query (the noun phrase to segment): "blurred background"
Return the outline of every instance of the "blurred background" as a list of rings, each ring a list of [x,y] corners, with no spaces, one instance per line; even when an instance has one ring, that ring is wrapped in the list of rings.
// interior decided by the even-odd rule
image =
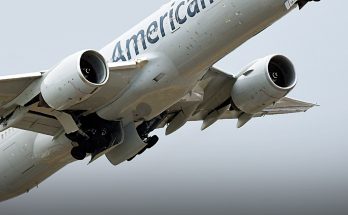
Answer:
[[[240,69],[254,59],[273,53],[281,53],[293,60],[297,70],[299,83],[289,97],[320,104],[306,113],[262,118],[253,120],[242,129],[236,129],[236,120],[220,121],[204,132],[200,131],[200,123],[191,123],[172,135],[166,137],[163,130],[157,130],[161,140],[158,145],[130,162],[114,167],[104,157],[88,166],[86,161],[74,163],[64,168],[28,194],[0,204],[0,215],[37,214],[176,214],[328,214],[348,214],[348,139],[347,135],[348,49],[348,17],[347,12],[348,2],[343,0],[324,0],[319,3],[311,3],[300,11],[296,10],[221,60],[216,66],[231,74],[238,73]],[[74,0],[46,1],[42,0],[22,1],[2,1],[0,9],[0,74],[4,75],[39,71],[49,68],[70,54],[83,49],[90,48],[98,50],[160,7],[166,0],[134,1],[114,1],[106,0],[92,1]]]

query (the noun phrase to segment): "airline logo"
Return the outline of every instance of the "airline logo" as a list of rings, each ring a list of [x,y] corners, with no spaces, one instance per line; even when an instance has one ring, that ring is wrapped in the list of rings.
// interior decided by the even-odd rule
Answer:
[[[176,1],[171,4],[171,9],[156,20],[152,22],[148,25],[147,29],[142,29],[129,38],[125,41],[118,41],[114,49],[112,61],[114,62],[131,60],[134,54],[139,55],[140,53],[139,48],[142,47],[143,51],[147,49],[150,44],[155,44],[162,38],[166,37],[167,33],[164,25],[168,20],[170,26],[171,32],[176,31],[179,27],[179,26],[184,24],[191,18],[193,18],[197,15],[202,11],[206,9],[219,0],[187,0],[185,1]]]

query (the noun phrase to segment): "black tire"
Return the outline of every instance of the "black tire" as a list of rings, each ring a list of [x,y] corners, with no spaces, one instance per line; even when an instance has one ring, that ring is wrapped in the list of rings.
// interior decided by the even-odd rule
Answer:
[[[156,135],[149,137],[148,140],[147,148],[151,148],[159,141],[159,137]]]
[[[87,155],[85,151],[80,147],[74,147],[71,151],[71,153],[72,157],[76,159],[77,160],[81,160],[85,159]]]

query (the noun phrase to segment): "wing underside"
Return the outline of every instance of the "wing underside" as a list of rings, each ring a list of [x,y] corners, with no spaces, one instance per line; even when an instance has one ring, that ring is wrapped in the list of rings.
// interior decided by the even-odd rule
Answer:
[[[202,130],[205,129],[217,121],[224,119],[239,119],[243,113],[232,108],[231,105],[230,93],[235,80],[233,76],[227,74],[216,68],[210,68],[206,74],[197,84],[196,88],[180,101],[168,109],[166,117],[159,126],[162,128],[167,126],[167,134],[172,133],[189,121],[203,121]],[[255,114],[251,117],[260,117],[270,115],[288,114],[293,113],[304,112],[317,105],[285,97],[274,104]]]
[[[42,98],[41,89],[44,74],[48,73],[48,70],[41,72],[7,76],[0,76],[0,130],[4,130],[9,127],[13,127],[54,136],[59,132],[63,131],[68,132],[74,131],[78,129],[76,124],[72,118],[69,111],[58,111],[48,106]],[[133,61],[115,63],[111,63],[107,65],[111,71],[108,83],[99,91],[94,94],[87,100],[81,102],[72,107],[70,111],[83,112],[96,109],[115,97],[116,93],[120,91],[122,86],[126,84],[128,79],[137,71],[136,69],[145,65],[148,61],[145,59],[137,59]]]
[[[242,113],[238,111],[231,109],[230,93],[233,85],[236,79],[231,75],[227,74],[216,68],[210,68],[202,79],[196,84],[195,88],[178,102],[166,110],[166,117],[158,127],[159,128],[167,126],[167,134],[172,133],[184,125],[187,121],[203,121],[202,129],[207,128],[218,120],[225,119],[239,119]],[[50,135],[54,135],[63,130],[63,126],[54,113],[47,110],[43,111],[39,108],[32,105],[30,109],[26,109],[26,107],[18,108],[15,101],[20,97],[23,91],[30,85],[39,80],[43,73],[33,73],[24,75],[0,77],[0,105],[1,123],[16,115],[21,115],[20,120],[13,122],[13,127],[45,134]],[[269,115],[285,114],[290,113],[304,112],[316,105],[288,98],[283,98],[274,104],[266,108],[252,117],[259,117]]]
[[[6,105],[8,104],[16,98],[34,81],[38,79],[42,76],[43,73],[39,72],[35,73],[31,73],[19,75],[1,76],[0,77],[0,115],[4,115],[2,114],[7,111],[7,106]]]
[[[39,85],[38,82],[45,72],[44,70],[43,72],[31,73],[16,75],[4,76],[0,77],[0,122],[6,126],[7,122],[11,117],[16,118],[16,114],[24,114],[17,118],[21,119],[13,123],[13,127],[49,135],[54,135],[62,129],[61,125],[56,118],[49,115],[37,112],[30,110],[29,111],[24,108],[18,108],[19,106],[18,101],[23,97],[27,96],[26,93],[22,93],[31,85]],[[36,86],[31,89],[37,88]],[[30,91],[33,92],[34,90]]]

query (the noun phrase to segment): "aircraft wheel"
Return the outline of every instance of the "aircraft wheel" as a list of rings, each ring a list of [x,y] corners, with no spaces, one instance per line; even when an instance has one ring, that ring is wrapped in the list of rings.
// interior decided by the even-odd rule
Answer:
[[[152,136],[148,138],[148,143],[147,148],[152,148],[159,140],[158,136],[156,135]]]
[[[74,147],[71,151],[71,155],[77,160],[81,160],[85,159],[87,155],[85,151],[80,147]]]

